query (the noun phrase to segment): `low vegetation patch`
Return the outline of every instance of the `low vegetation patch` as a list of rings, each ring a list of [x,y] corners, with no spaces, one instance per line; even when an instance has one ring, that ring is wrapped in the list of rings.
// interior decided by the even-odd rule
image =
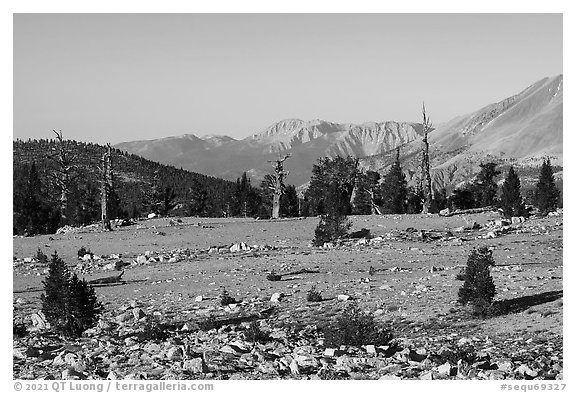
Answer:
[[[222,292],[220,296],[220,303],[222,306],[226,306],[230,304],[234,304],[237,303],[236,299],[231,296],[230,295],[226,289],[227,288],[223,288]]]
[[[267,280],[272,281],[280,281],[281,279],[281,275],[276,274],[274,270],[272,270],[267,276]]]
[[[167,324],[160,323],[156,318],[147,315],[144,325],[143,330],[137,334],[139,340],[144,341],[163,341],[167,339],[170,335]]]
[[[252,321],[246,329],[245,334],[246,340],[250,341],[254,343],[265,343],[271,340],[269,334],[261,330],[259,325],[257,321]]]
[[[372,316],[363,312],[356,303],[350,303],[334,323],[327,326],[324,333],[326,347],[338,347],[341,345],[349,345],[358,346],[371,344],[376,345],[388,345],[393,336],[390,330],[376,322]]]
[[[311,286],[313,287],[308,291],[306,299],[310,302],[319,302],[323,300],[322,296],[320,291],[317,291],[315,286]]]
[[[205,319],[201,321],[198,322],[198,326],[200,330],[207,331],[215,329],[218,329],[220,326],[220,324],[214,315],[210,315]]]
[[[77,251],[77,254],[79,258],[83,258],[85,255],[89,255],[92,256],[93,254],[90,249],[88,249],[83,246]]]

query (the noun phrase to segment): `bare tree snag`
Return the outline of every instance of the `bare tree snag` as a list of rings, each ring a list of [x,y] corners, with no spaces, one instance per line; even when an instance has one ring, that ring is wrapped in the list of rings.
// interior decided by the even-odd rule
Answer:
[[[273,197],[272,218],[275,219],[279,218],[280,204],[280,198],[284,191],[284,184],[283,182],[285,177],[288,176],[289,172],[284,170],[283,165],[284,161],[292,155],[287,153],[282,159],[274,160],[267,161],[275,164],[272,165],[274,166],[273,183],[269,188],[273,191]]]
[[[56,135],[58,146],[55,152],[46,156],[56,164],[55,172],[53,176],[57,187],[60,191],[60,211],[61,221],[64,225],[67,221],[68,199],[72,182],[80,175],[77,170],[76,163],[78,157],[67,150],[64,143],[62,131],[56,132],[58,131],[52,130]]]
[[[101,173],[101,223],[103,231],[110,231],[112,230],[109,217],[108,218],[109,202],[109,196],[112,189],[113,183],[112,173],[111,152],[111,148],[110,144],[107,144],[107,151],[103,155],[101,159],[101,167],[99,168]]]
[[[432,126],[428,117],[427,118],[424,102],[422,107],[423,119],[423,131],[424,135],[423,140],[422,165],[421,179],[420,183],[422,192],[423,190],[424,197],[422,213],[428,213],[431,205],[432,199],[431,177],[430,172],[429,149],[428,134]],[[421,187],[423,182],[423,188]]]

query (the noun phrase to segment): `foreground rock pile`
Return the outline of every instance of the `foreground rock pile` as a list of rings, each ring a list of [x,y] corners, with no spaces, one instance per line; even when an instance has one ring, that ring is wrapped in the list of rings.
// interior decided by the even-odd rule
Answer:
[[[31,379],[275,379],[279,378],[306,379],[563,379],[562,339],[558,337],[501,337],[498,341],[473,335],[464,337],[454,333],[406,331],[406,327],[390,325],[399,332],[389,345],[341,346],[333,349],[324,345],[323,331],[328,325],[323,321],[301,323],[294,320],[287,311],[272,307],[262,312],[262,303],[256,302],[224,307],[210,307],[179,315],[132,302],[113,314],[109,313],[102,318],[96,327],[89,330],[78,340],[65,340],[52,333],[43,325],[30,326],[27,334],[14,340],[14,378]],[[209,330],[199,330],[199,323],[206,320],[208,314],[217,316],[215,320],[228,321],[232,318],[239,323],[227,323]],[[255,342],[250,336],[251,323],[255,324],[266,338]]]

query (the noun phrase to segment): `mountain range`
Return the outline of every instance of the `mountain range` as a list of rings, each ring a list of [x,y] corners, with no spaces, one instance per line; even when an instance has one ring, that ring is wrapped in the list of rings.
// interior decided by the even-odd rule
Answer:
[[[300,186],[309,180],[313,164],[322,156],[350,156],[360,157],[361,166],[384,173],[392,162],[397,147],[401,148],[402,164],[410,182],[415,181],[420,163],[423,129],[422,124],[416,123],[391,121],[356,124],[342,124],[319,120],[286,119],[273,124],[261,132],[240,140],[220,135],[208,135],[200,137],[190,134],[153,140],[125,142],[115,145],[115,148],[139,155],[151,160],[196,172],[231,180],[235,180],[244,172],[257,181],[273,170],[270,161],[289,153],[292,157],[285,161],[285,169],[291,171],[286,182]],[[554,165],[562,166],[563,75],[539,80],[519,93],[433,128],[429,135],[432,176],[435,187],[453,186],[470,178],[479,169],[478,164],[487,160],[527,167],[539,166],[544,156],[550,157]]]

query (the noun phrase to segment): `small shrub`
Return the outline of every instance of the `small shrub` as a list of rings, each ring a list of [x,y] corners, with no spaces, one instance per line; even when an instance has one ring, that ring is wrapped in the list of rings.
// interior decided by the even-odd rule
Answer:
[[[317,291],[315,286],[311,286],[313,287],[308,291],[306,299],[310,302],[319,302],[323,300],[320,291]]]
[[[214,329],[219,329],[220,325],[214,315],[210,315],[210,316],[205,319],[197,323],[200,330],[207,331]]]
[[[352,223],[346,215],[332,213],[334,214],[330,214],[322,215],[320,221],[315,230],[315,236],[312,242],[314,246],[321,246],[325,243],[334,241],[347,235],[348,231],[351,227]]]
[[[80,280],[76,275],[71,273],[62,259],[54,251],[49,266],[49,274],[43,282],[44,286],[44,292],[41,296],[42,308],[48,322],[53,326],[55,330],[67,336],[76,337],[80,336],[83,331],[94,326],[103,310],[102,304],[97,299],[94,289],[84,280]]]
[[[464,305],[470,303],[473,305],[475,314],[485,314],[489,308],[495,295],[495,286],[490,273],[490,266],[494,266],[495,262],[492,256],[492,251],[486,247],[482,247],[478,249],[473,249],[468,258],[463,285],[459,290],[458,295],[458,301]]]
[[[475,349],[473,346],[469,344],[458,348],[454,350],[448,349],[440,353],[441,361],[442,363],[447,362],[455,366],[459,360],[469,365],[470,365],[478,360]]]
[[[85,254],[86,256],[88,253],[91,257],[93,254],[90,250],[91,249],[86,249],[83,245],[77,252],[77,254],[79,258],[83,258]]]
[[[225,288],[224,287],[220,296],[220,303],[223,307],[224,306],[231,304],[237,303],[236,299],[229,295],[229,294]]]
[[[466,268],[462,268],[456,275],[456,280],[461,281],[465,281],[466,277]]]
[[[35,258],[36,259],[38,263],[44,264],[48,264],[48,257],[38,248]]]
[[[254,343],[265,343],[271,340],[270,336],[265,332],[261,330],[257,321],[252,321],[246,330],[245,333],[246,340],[250,341]]]
[[[267,276],[267,280],[272,281],[280,281],[281,279],[281,275],[276,274],[274,270],[272,270]]]
[[[21,322],[19,322],[13,321],[13,337],[18,337],[20,338],[25,336],[28,332],[25,324]]]
[[[143,329],[137,336],[142,341],[162,341],[167,339],[171,335],[167,329],[168,325],[159,322],[154,318],[146,315],[146,318]]]
[[[337,370],[329,368],[325,368],[323,367],[318,371],[316,375],[321,379],[319,380],[346,380],[351,379],[349,375],[346,371],[342,370]]]
[[[330,347],[338,347],[341,345],[349,345],[358,346],[367,344],[380,345],[388,345],[392,338],[390,330],[376,323],[371,315],[366,314],[354,303],[350,303],[336,321],[327,327],[325,333],[325,346]]]

